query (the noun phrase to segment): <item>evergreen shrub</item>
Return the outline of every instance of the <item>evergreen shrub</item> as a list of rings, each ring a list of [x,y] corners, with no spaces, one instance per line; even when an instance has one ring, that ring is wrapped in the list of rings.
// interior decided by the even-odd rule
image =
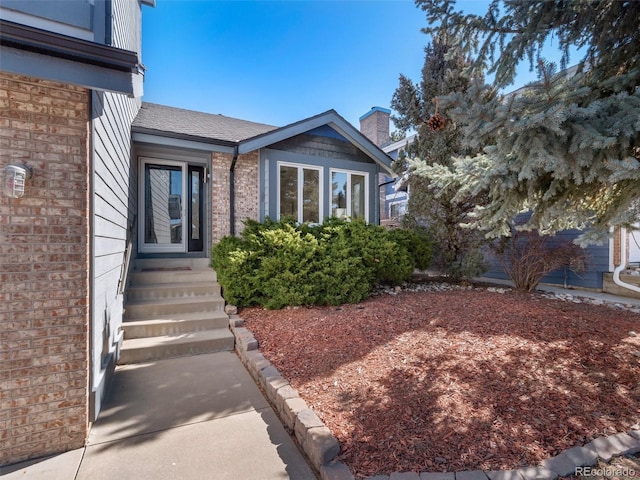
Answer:
[[[414,268],[420,270],[427,270],[431,264],[433,249],[433,242],[426,228],[417,227],[412,229],[404,228],[391,230],[389,233],[392,240],[406,248],[414,260]]]
[[[238,306],[261,305],[272,310],[292,305],[335,305],[358,302],[368,298],[375,283],[399,284],[409,278],[415,265],[424,263],[430,251],[428,242],[408,234],[394,233],[376,225],[368,225],[361,221],[346,222],[338,219],[329,219],[322,225],[297,225],[291,218],[276,222],[268,220],[263,223],[247,221],[241,237],[224,237],[213,249],[212,262],[227,301]]]

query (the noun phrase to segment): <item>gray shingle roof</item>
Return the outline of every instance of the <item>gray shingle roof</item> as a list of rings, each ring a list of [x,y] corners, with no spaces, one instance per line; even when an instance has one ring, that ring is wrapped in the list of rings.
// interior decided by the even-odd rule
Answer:
[[[185,135],[226,142],[238,142],[276,129],[279,127],[229,117],[219,114],[211,114],[144,102],[133,122],[133,129],[138,131],[145,130],[152,130],[170,134]]]

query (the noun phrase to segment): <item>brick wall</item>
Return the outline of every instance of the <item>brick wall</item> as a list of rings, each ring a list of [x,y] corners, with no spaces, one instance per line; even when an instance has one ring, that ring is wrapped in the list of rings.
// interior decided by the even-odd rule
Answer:
[[[0,72],[0,172],[9,163],[21,163],[33,167],[33,178],[27,182],[24,198],[11,199],[0,192],[0,392],[0,465],[81,447],[85,444],[88,424],[88,191],[88,92],[81,88]]]
[[[379,147],[389,142],[390,134],[390,112],[386,110],[373,110],[361,118],[360,119],[360,131]]]
[[[235,230],[236,236],[242,232],[244,220],[248,218],[258,221],[259,215],[259,155],[257,151],[239,156],[235,168]],[[212,227],[212,238],[215,245],[222,237],[230,234],[230,204],[229,171],[233,158],[232,154],[214,153],[212,159],[212,186],[213,191],[212,208],[213,212]]]
[[[622,237],[622,232],[620,228],[616,227],[614,231],[613,238],[613,262],[614,268],[620,265],[621,261],[621,248],[620,248]]]

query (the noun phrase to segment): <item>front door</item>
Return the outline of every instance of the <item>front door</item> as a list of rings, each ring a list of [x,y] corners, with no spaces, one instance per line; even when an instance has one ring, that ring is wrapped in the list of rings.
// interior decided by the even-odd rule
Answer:
[[[139,251],[146,253],[173,253],[202,252],[204,247],[204,167],[189,165],[184,162],[169,161],[149,158],[140,158],[140,182]]]

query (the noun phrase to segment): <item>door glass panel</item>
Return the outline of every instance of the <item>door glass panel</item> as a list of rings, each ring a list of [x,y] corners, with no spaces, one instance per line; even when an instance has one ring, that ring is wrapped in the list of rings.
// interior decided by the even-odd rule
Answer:
[[[146,244],[182,244],[182,206],[183,202],[182,179],[182,169],[178,167],[145,164],[145,225],[144,238]]]
[[[298,217],[298,169],[295,167],[281,166],[280,171],[280,216],[293,216],[296,220]]]
[[[201,228],[200,227],[200,183],[200,171],[191,171],[191,206],[192,204],[191,213],[191,240],[199,240]]]
[[[364,218],[365,214],[365,177],[361,175],[351,174],[351,218]]]
[[[332,216],[339,218],[346,218],[348,214],[347,209],[347,173],[343,172],[332,172]]]
[[[303,191],[303,222],[318,223],[320,222],[319,206],[319,189],[320,185],[319,178],[319,170],[305,169],[303,171],[304,178]]]

